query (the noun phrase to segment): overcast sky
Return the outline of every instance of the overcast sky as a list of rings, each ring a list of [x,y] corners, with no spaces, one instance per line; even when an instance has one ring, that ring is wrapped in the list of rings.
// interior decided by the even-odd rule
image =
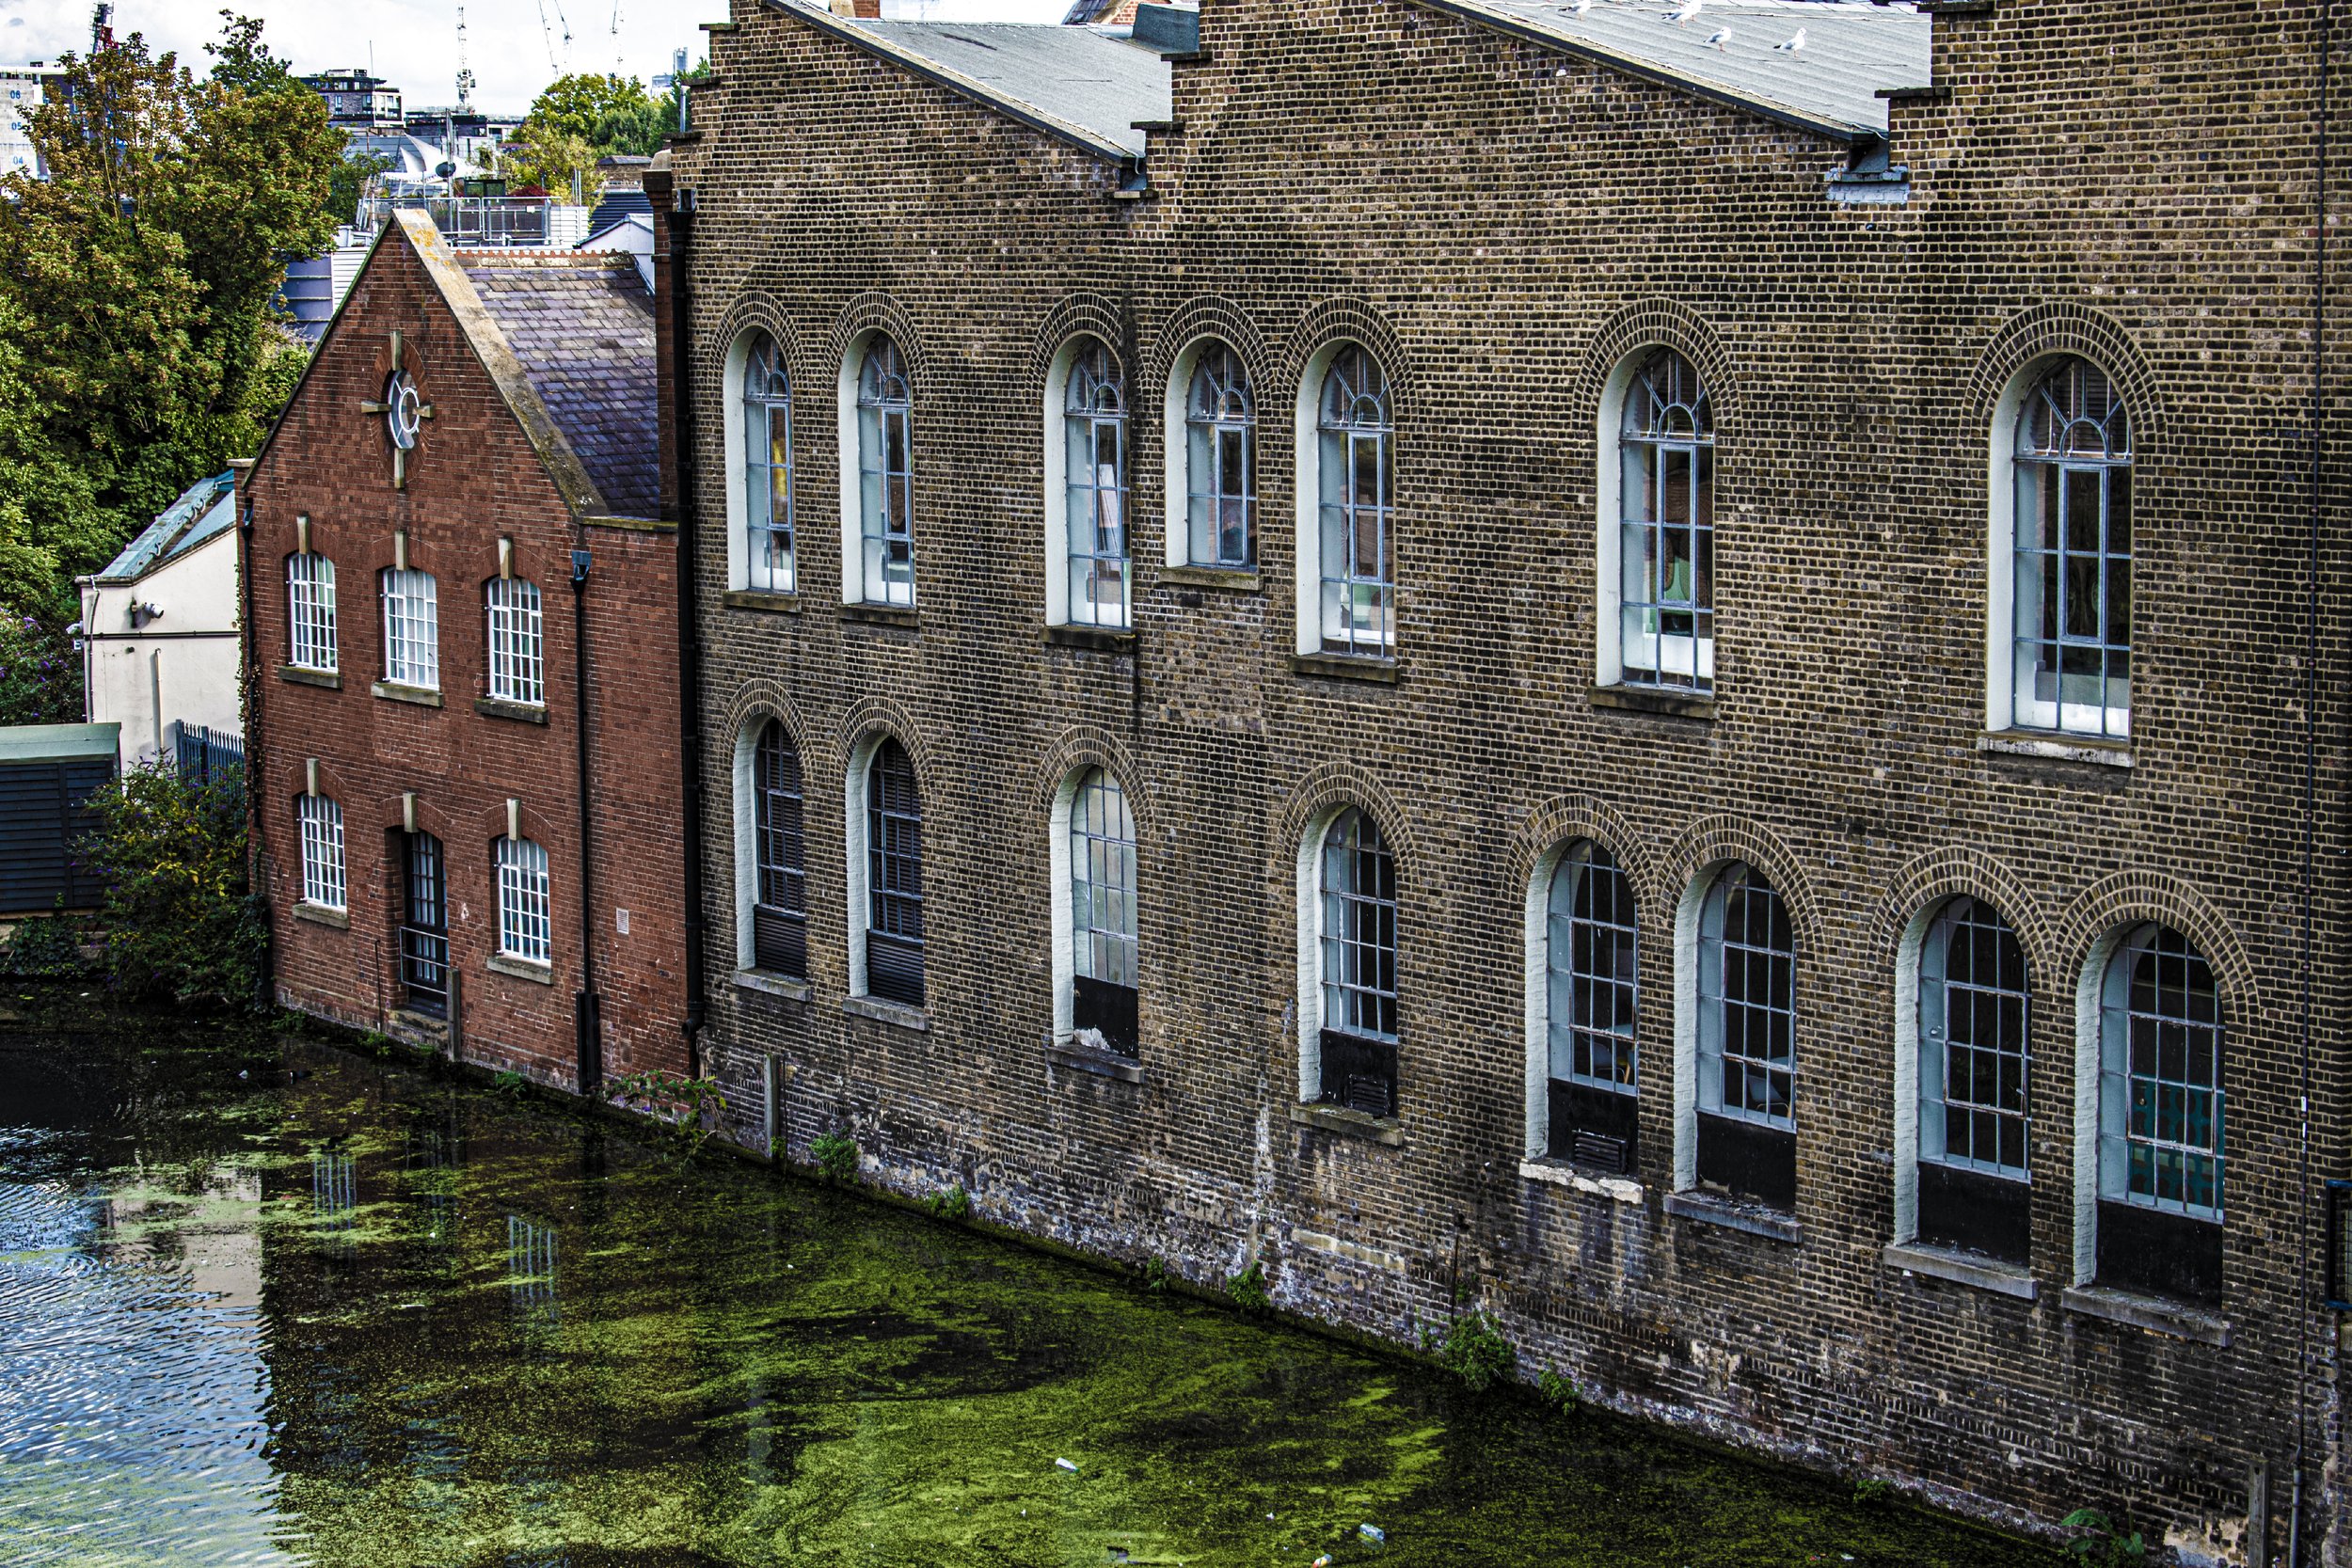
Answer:
[[[155,51],[175,50],[199,71],[209,63],[201,45],[217,37],[221,7],[265,20],[264,40],[301,72],[370,64],[402,91],[407,106],[444,105],[454,101],[457,0],[116,0],[114,24],[119,35],[141,31]],[[549,80],[565,71],[614,70],[644,79],[669,70],[673,49],[686,47],[701,59],[706,38],[696,24],[726,17],[727,0],[619,0],[616,49],[613,0],[467,0],[468,59],[478,80],[475,103],[494,111],[519,113]],[[87,50],[91,6],[85,0],[0,0],[0,63],[18,63]],[[937,20],[1058,22],[1068,0],[923,0],[929,16]],[[562,39],[567,23],[572,38],[567,51]]]

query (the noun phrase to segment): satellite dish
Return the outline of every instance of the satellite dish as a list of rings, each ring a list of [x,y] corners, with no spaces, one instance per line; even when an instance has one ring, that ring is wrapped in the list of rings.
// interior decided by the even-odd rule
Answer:
[[[437,177],[446,180],[452,177],[456,171],[456,166],[453,162],[444,161],[437,166],[435,171]]]

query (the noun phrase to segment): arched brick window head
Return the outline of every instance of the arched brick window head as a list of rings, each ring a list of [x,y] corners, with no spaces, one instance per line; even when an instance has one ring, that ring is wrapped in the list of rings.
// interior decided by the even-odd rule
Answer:
[[[2122,739],[2130,733],[2132,550],[2130,421],[2120,397],[2103,372],[2084,359],[2060,358],[2027,391],[2016,414],[2012,460],[2014,479],[2011,697],[2011,723],[2016,727]]]
[[[879,742],[868,764],[866,786],[866,987],[869,996],[918,1008],[925,1005],[925,916],[923,884],[923,815],[916,775],[905,749],[893,737]]]
[[[1673,348],[1653,348],[1639,361],[1623,394],[1619,431],[1618,650],[1623,683],[1700,692],[1712,690],[1714,678],[1713,527],[1714,438],[1710,397],[1693,364]]]

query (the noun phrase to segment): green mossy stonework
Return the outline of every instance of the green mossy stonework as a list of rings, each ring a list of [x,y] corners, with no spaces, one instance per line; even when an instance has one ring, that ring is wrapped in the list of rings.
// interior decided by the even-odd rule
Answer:
[[[2252,1466],[2266,1462],[2281,1545],[2298,1396],[2310,1414],[2306,1530],[2342,1562],[2332,1386],[2299,1377],[2333,1342],[2297,1296],[2305,554],[2309,521],[2314,7],[1949,6],[1933,18],[1933,93],[1891,105],[1905,205],[1827,200],[1842,145],[1400,0],[1209,0],[1199,57],[1173,63],[1173,127],[1150,131],[1144,199],[1115,199],[1125,173],[763,0],[735,0],[669,173],[695,200],[688,270],[704,697],[707,1053],[753,1147],[848,1128],[874,1181],[914,1197],[961,1183],[979,1218],[1213,1287],[1261,1259],[1275,1307],[1408,1345],[1465,1291],[1518,1349],[1520,1377],[1557,1369],[1601,1404],[1810,1463],[1846,1463],[1986,1517],[2044,1528],[2092,1501],[2187,1560],[2243,1561]],[[2095,942],[2139,919],[2175,925],[2214,962],[2225,1008],[2230,1162],[2220,1320],[2185,1338],[2077,1309],[2076,989]],[[2116,379],[2136,426],[2132,766],[1985,750],[1989,448],[2001,389],[2053,353],[2086,355]],[[1915,917],[1960,893],[1992,901],[2019,931],[2031,974],[2030,1298],[1895,1266],[1897,952]],[[1611,368],[1651,342],[1688,353],[1717,399],[1717,686],[1711,703],[1659,713],[1594,702],[1599,399]],[[1758,863],[1791,904],[1797,941],[1794,1213],[1740,1229],[1677,1204],[1674,932],[1684,890],[1735,856]],[[1643,1008],[1638,1168],[1613,1188],[1526,1177],[1528,887],[1546,853],[1581,836],[1608,847],[1638,894]],[[1380,355],[1394,392],[1398,643],[1392,681],[1333,680],[1295,664],[1293,399],[1316,351],[1346,340]],[[1388,1129],[1299,1122],[1297,851],[1319,812],[1364,808],[1393,844],[1400,898],[1400,1103]],[[1082,329],[1108,341],[1128,375],[1136,629],[1131,647],[1046,638],[1041,395],[1055,354]],[[1082,766],[1115,771],[1136,813],[1141,1047],[1127,1077],[1053,1055],[1051,802]],[[1232,592],[1164,576],[1163,399],[1168,369],[1195,331],[1217,332],[1249,362],[1261,408],[1259,571]],[[912,378],[916,610],[889,624],[830,612],[842,582],[836,392],[848,351],[873,328],[896,335]],[[903,742],[922,786],[929,1007],[910,1019],[850,999],[846,774],[878,735]],[[731,607],[723,406],[728,349],[754,325],[775,335],[791,372],[802,614]],[[805,775],[808,994],[728,983],[739,964],[735,790],[744,736],[771,718],[790,728]],[[2331,673],[2320,691],[2316,920],[2326,944],[2344,930],[2344,692]],[[2324,963],[2312,1013],[2315,1172],[2344,1167],[2344,996]],[[2347,667],[2343,599],[2328,596],[2315,656],[2323,673]],[[2342,442],[2328,446],[2324,507],[2342,515]]]

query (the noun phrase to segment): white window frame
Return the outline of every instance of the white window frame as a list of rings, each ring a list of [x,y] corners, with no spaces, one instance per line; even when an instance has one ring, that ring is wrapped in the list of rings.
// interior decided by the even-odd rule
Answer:
[[[492,578],[485,583],[487,691],[491,699],[534,706],[545,706],[545,649],[543,596],[535,584],[523,578]]]
[[[1595,603],[1596,610],[1595,684],[1602,688],[1626,685],[1623,640],[1624,483],[1623,425],[1627,401],[1639,369],[1657,350],[1674,345],[1648,341],[1621,356],[1605,383],[1597,412],[1596,436]],[[1689,687],[1644,685],[1644,689],[1696,695],[1709,695],[1714,689],[1716,637],[1710,634],[1697,651],[1702,683]],[[1721,606],[1710,603],[1710,627],[1720,626]],[[1699,378],[1711,405],[1716,389]]]
[[[1131,628],[1133,586],[1132,429],[1123,366],[1112,347],[1093,334],[1079,332],[1061,344],[1048,369],[1042,401],[1045,559],[1045,618],[1048,626],[1083,626],[1116,631]],[[1084,495],[1098,512],[1107,495],[1118,515],[1121,552],[1116,556],[1075,550],[1070,535],[1073,492]],[[1116,373],[1116,417],[1070,409],[1068,401],[1079,356],[1099,349]],[[1115,424],[1119,451],[1113,485],[1104,487],[1096,473],[1091,482],[1073,481],[1070,470],[1071,448],[1082,426],[1089,451],[1105,423]],[[1072,578],[1085,562],[1115,562],[1120,574],[1120,599],[1116,609],[1085,603],[1073,596]]]
[[[913,456],[912,374],[904,346],[879,328],[859,333],[846,349],[837,379],[836,421],[844,603],[912,608],[918,603],[912,499],[915,489]],[[906,417],[908,576],[903,583],[866,581],[863,473],[865,462],[864,421],[861,411],[860,386],[866,356],[878,340],[889,339],[897,351],[908,391]]]
[[[437,585],[433,574],[411,568],[388,568],[380,575],[384,628],[385,681],[423,690],[439,690],[437,649]]]
[[[1088,765],[1070,773],[1059,784],[1049,812],[1049,867],[1054,1039],[1066,1045],[1074,1034],[1074,998],[1080,932],[1077,924],[1075,829],[1079,791],[1098,773],[1125,795],[1125,785],[1110,768]],[[1133,948],[1129,962],[1137,971],[1128,983],[1139,989],[1139,884],[1127,890],[1132,928],[1125,937]],[[1136,883],[1140,881],[1140,835],[1127,840]],[[1130,833],[1136,833],[1132,803],[1127,806]]]
[[[340,912],[348,910],[343,820],[339,802],[326,796],[307,794],[297,798],[304,903]]]
[[[761,788],[757,764],[758,748],[771,724],[778,728],[797,756],[802,772],[802,921],[804,947],[809,925],[807,848],[809,829],[807,759],[796,735],[778,718],[757,714],[738,730],[732,762],[736,881],[737,968],[747,972],[758,968],[755,924],[761,890],[759,851]],[[813,964],[813,951],[804,957],[804,965]],[[806,974],[787,977],[804,983]]]
[[[1327,342],[1306,362],[1296,392],[1295,415],[1295,650],[1299,655],[1393,658],[1397,651],[1401,608],[1396,536],[1399,513],[1395,493],[1396,459],[1392,385],[1389,379],[1390,368],[1369,345],[1347,338]],[[1376,651],[1327,649],[1323,607],[1326,568],[1322,548],[1323,431],[1321,414],[1325,381],[1335,360],[1351,349],[1359,351],[1379,369],[1390,404],[1388,434],[1387,640]]]
[[[501,837],[494,842],[494,878],[497,890],[497,939],[499,955],[511,959],[546,966],[552,962],[552,910],[548,851],[531,839]]]
[[[2043,355],[2017,370],[1996,403],[1988,436],[1987,618],[1985,628],[1985,724],[1989,733],[2018,731],[2061,742],[2075,738],[2124,741],[2131,736],[2131,705],[2103,707],[2100,726],[2064,725],[2065,707],[2051,702],[2049,722],[2036,722],[2037,715],[2019,716],[2015,697],[2018,656],[2015,613],[2017,502],[2020,479],[2016,450],[2019,424],[2028,399],[2064,360],[2081,359],[2114,384],[2106,368],[2076,353]],[[2130,509],[2135,521],[2145,511],[2137,492],[2136,431],[2132,432],[2135,460],[2122,465],[2135,470]],[[2137,602],[2140,589],[2135,558],[2132,597]],[[2128,426],[2133,419],[2127,402],[2121,414]]]
[[[314,551],[294,553],[287,557],[290,628],[289,662],[295,667],[326,673],[337,672],[339,654],[337,638],[334,564],[328,557]]]
[[[797,473],[791,418],[790,378],[781,341],[763,328],[754,327],[739,333],[731,344],[723,370],[723,420],[728,552],[728,585],[731,589],[781,594],[798,593]],[[786,508],[783,525],[772,530],[786,541],[782,569],[756,566],[752,538],[751,505],[753,461],[746,388],[751,352],[757,339],[767,339],[787,386],[782,403],[763,400],[772,411],[769,418],[783,417],[786,436]]]
[[[1932,900],[1912,916],[1899,940],[1896,957],[1894,1037],[1894,1242],[1914,1242],[1918,1234],[1918,1170],[1922,1159],[1924,1075],[1921,1069],[1922,1014],[1929,999],[1923,979],[1930,937],[1940,936],[1947,915],[1962,897],[1970,897],[2008,918],[1992,901],[1973,895],[1955,895]],[[2032,969],[2027,956],[2027,1171],[2022,1175],[1988,1172],[2029,1183],[2033,1128],[2031,1084]]]
[[[1258,389],[1248,361],[1237,348],[1213,334],[1192,338],[1179,351],[1166,386],[1163,412],[1164,509],[1166,514],[1165,562],[1169,566],[1248,572],[1257,570],[1263,516],[1258,493],[1261,463]],[[1200,558],[1192,546],[1192,511],[1197,497],[1190,406],[1190,384],[1204,356],[1222,350],[1242,367],[1248,411],[1244,451],[1248,559],[1239,563]],[[1230,428],[1230,421],[1217,421],[1212,429]]]
[[[1528,1159],[1546,1158],[1549,1148],[1549,1085],[1552,1080],[1550,1042],[1552,1019],[1551,993],[1552,961],[1551,896],[1556,879],[1570,854],[1581,845],[1609,853],[1600,840],[1581,833],[1554,844],[1538,859],[1525,889],[1523,901],[1525,1071],[1525,1148]],[[1621,1085],[1586,1079],[1569,1079],[1596,1088],[1639,1098],[1642,1075],[1640,1010],[1645,1004],[1640,995],[1638,899],[1624,865],[1610,854],[1616,874],[1626,877],[1636,906],[1636,1029],[1627,1045],[1634,1059],[1633,1082]]]

